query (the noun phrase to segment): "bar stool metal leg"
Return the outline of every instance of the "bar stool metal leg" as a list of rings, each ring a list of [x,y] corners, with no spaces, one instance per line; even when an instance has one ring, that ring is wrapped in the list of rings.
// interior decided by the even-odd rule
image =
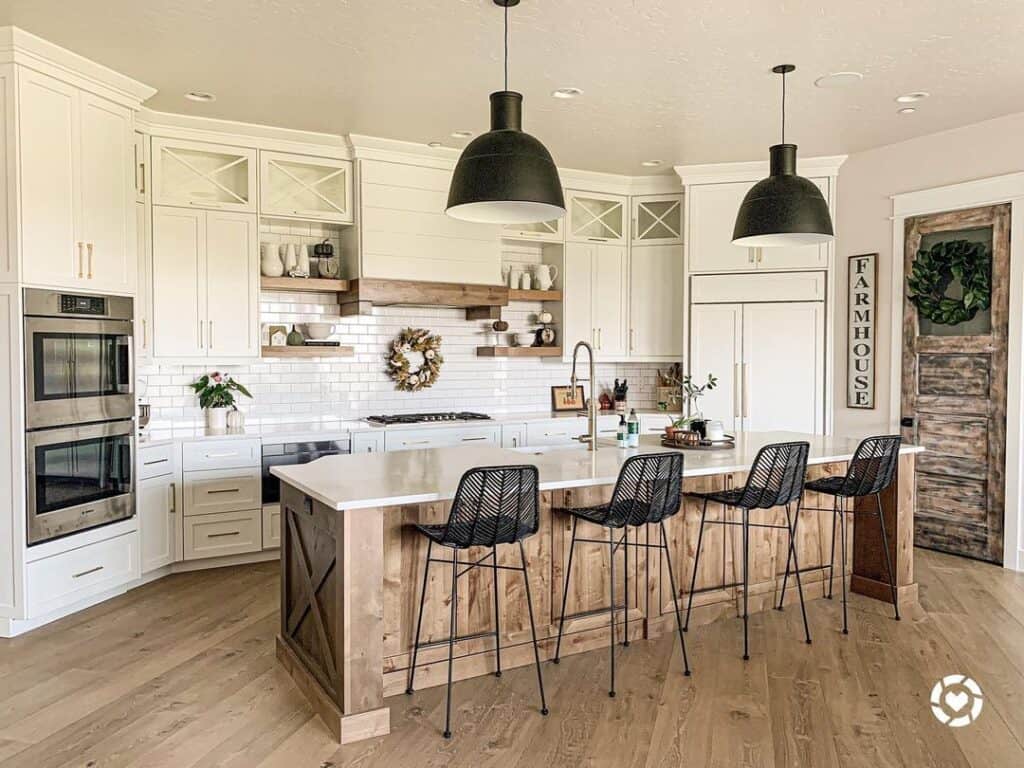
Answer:
[[[431,561],[432,545],[433,542],[428,540],[428,546],[421,592],[421,597],[414,642],[412,662],[410,666],[409,677],[406,694],[410,696],[413,692],[413,687],[418,651],[420,636],[427,584],[427,578]]]
[[[445,729],[443,733],[444,738],[451,739],[450,721],[451,715],[452,675],[454,642],[457,632],[457,605],[458,549],[453,548],[452,569],[451,612],[447,680],[446,714]]]
[[[749,660],[748,630],[748,598],[749,578],[748,574],[749,558],[749,512],[745,507],[742,511],[742,533],[743,555],[743,615],[744,649],[743,660]]]
[[[615,637],[616,625],[615,614],[616,614],[614,597],[615,593],[614,564],[614,549],[613,530],[609,527],[609,551],[610,561],[609,565],[610,581],[610,621],[611,625],[610,638],[610,682],[609,697],[614,698],[616,694],[615,689]]]
[[[547,716],[549,713],[546,703],[537,639],[534,620],[531,591],[526,565],[525,551],[521,539],[519,545],[521,557],[522,571],[525,587],[535,659],[537,675],[542,707],[541,714]]]
[[[496,668],[495,677],[502,677],[501,660],[500,619],[498,577],[498,562],[496,546],[492,547],[492,566],[494,601],[494,620],[496,651]]]
[[[628,614],[629,592],[629,564],[628,553],[629,549],[628,538],[628,525],[623,528],[624,564],[624,639],[622,644],[625,648],[629,646],[629,637],[628,633],[629,621]]]
[[[678,595],[674,579],[674,574],[670,556],[668,539],[663,520],[660,523],[662,542],[662,547],[664,548],[667,566],[673,598],[674,609],[684,665],[684,676],[691,676],[691,671],[689,666],[685,643],[683,626],[680,613],[678,601]]]
[[[568,563],[564,578],[562,609],[559,624],[558,638],[556,644],[556,649],[553,660],[553,664],[559,664],[560,658],[560,647],[563,633],[568,591],[570,582],[570,578],[576,539],[577,518],[573,517],[572,522],[572,535]]]
[[[847,594],[846,577],[846,557],[847,545],[846,540],[847,536],[846,527],[846,498],[839,498],[840,506],[839,521],[840,529],[841,563],[842,604],[843,610],[843,625],[842,634],[848,634]]]
[[[694,562],[689,593],[687,603],[686,620],[682,630],[687,632],[691,613],[699,560],[701,549],[703,533],[705,523],[708,500],[705,498],[702,510],[698,536],[697,545],[694,556]]]
[[[833,599],[834,567],[834,554],[836,539],[836,526],[839,515],[838,510],[838,497],[833,497],[833,510],[831,530],[830,555],[829,566],[829,578],[827,599]]]
[[[790,505],[786,505],[787,524],[790,542],[790,552],[794,565],[794,573],[797,584],[798,592],[805,631],[806,644],[812,644],[807,617],[798,560],[796,544],[796,533],[800,515],[800,501],[798,500],[795,517],[791,518]]]
[[[888,544],[880,494],[875,494],[879,522],[887,572],[895,611],[895,620],[900,621],[897,592]]]

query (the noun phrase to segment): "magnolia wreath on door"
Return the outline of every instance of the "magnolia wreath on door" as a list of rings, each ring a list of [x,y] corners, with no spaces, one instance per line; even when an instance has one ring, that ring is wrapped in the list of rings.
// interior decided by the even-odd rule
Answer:
[[[922,316],[937,324],[956,325],[973,319],[978,311],[988,309],[991,302],[991,255],[985,244],[959,239],[939,242],[927,249],[919,250],[912,266],[912,272],[907,281],[910,292],[908,297]],[[947,291],[954,278],[959,281],[962,289],[962,297],[948,296]]]
[[[440,350],[442,338],[424,329],[405,328],[392,343],[387,358],[388,374],[395,383],[398,390],[412,392],[431,387],[437,380],[443,360]]]

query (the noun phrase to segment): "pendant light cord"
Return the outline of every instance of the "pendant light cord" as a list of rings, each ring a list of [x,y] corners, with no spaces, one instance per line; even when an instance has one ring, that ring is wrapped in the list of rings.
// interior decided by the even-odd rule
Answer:
[[[508,66],[509,58],[508,52],[509,46],[508,6],[507,3],[504,7],[504,90],[508,92],[508,84],[509,78],[508,74],[509,64]]]
[[[786,104],[786,72],[782,72],[782,123],[781,127],[782,131],[782,144],[785,144],[785,120],[786,110],[785,112]]]

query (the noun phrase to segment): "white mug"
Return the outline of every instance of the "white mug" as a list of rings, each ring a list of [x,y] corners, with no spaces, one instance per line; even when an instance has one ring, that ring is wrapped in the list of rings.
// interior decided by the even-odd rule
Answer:
[[[706,439],[711,440],[723,440],[725,436],[724,426],[722,422],[718,420],[706,422],[705,429]]]

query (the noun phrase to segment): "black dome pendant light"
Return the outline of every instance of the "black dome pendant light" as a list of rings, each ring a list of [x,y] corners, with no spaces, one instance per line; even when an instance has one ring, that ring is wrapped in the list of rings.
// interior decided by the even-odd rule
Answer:
[[[504,44],[505,90],[490,93],[491,130],[475,139],[465,148],[456,165],[450,187],[446,213],[453,218],[474,222],[507,224],[549,221],[563,217],[566,211],[560,179],[552,157],[542,143],[522,130],[522,94],[508,90],[508,8],[518,5],[519,0],[494,0],[495,4],[504,8],[505,35]]]
[[[770,175],[749,190],[740,206],[735,223],[732,241],[734,245],[753,247],[772,247],[820,244],[831,241],[834,237],[833,227],[827,204],[819,188],[811,181],[796,174],[797,145],[785,143],[785,75],[795,70],[795,65],[787,64],[774,67],[772,72],[782,75],[782,143],[770,147]]]

